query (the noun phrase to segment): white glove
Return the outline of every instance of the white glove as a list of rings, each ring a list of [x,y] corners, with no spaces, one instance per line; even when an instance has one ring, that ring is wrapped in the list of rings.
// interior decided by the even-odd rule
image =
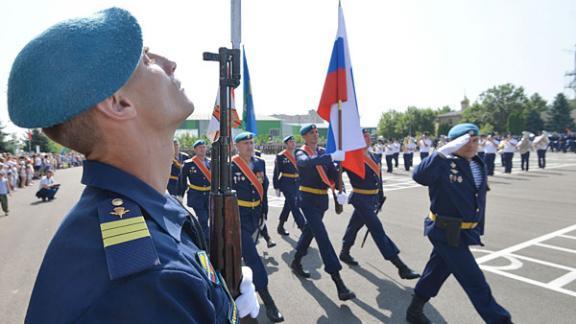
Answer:
[[[456,152],[465,145],[469,143],[470,139],[470,134],[465,134],[449,142],[441,147],[437,150],[438,152],[445,156],[449,156]]]
[[[252,271],[249,267],[243,266],[242,269],[242,281],[240,285],[240,294],[235,300],[240,318],[246,317],[248,315],[253,318],[255,318],[258,316],[260,307],[256,294],[255,287],[252,281]]]
[[[340,205],[344,205],[347,204],[348,199],[348,195],[345,193],[340,193],[338,194],[337,195],[337,201]]]
[[[183,203],[183,197],[178,195],[174,195],[174,196],[178,202]]]
[[[281,196],[281,192],[280,189],[275,189],[275,193],[277,197],[280,197]]]
[[[345,152],[340,150],[337,150],[330,154],[332,161],[344,161],[345,157]]]

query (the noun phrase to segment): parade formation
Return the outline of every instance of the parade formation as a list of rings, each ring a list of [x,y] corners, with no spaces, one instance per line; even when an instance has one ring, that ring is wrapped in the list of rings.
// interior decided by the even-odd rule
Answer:
[[[455,123],[444,136],[436,138],[426,133],[384,139],[361,127],[342,9],[339,5],[339,26],[317,114],[330,125],[324,147],[316,123],[305,123],[296,134],[282,137],[282,150],[274,152],[273,173],[267,172],[266,160],[256,151],[254,125],[235,132],[234,89],[240,85],[240,52],[233,24],[232,49],[220,48],[218,53],[204,53],[204,60],[219,62],[220,82],[217,103],[215,137],[195,140],[187,154],[182,150],[174,132],[196,109],[176,79],[176,63],[146,47],[138,19],[125,9],[110,8],[85,17],[61,21],[27,43],[14,62],[8,84],[8,108],[12,122],[20,127],[41,128],[50,139],[85,156],[81,183],[86,187],[76,205],[71,207],[45,253],[26,313],[25,323],[248,323],[258,318],[261,300],[266,318],[274,323],[292,320],[284,311],[292,301],[289,293],[272,295],[270,288],[276,284],[264,261],[264,249],[280,248],[272,238],[294,239],[292,250],[286,250],[286,266],[301,282],[313,281],[305,260],[311,257],[311,243],[316,242],[325,275],[333,281],[339,303],[354,303],[365,292],[345,281],[343,273],[359,268],[362,262],[353,256],[370,236],[379,253],[370,257],[377,265],[389,261],[401,282],[415,282],[414,290],[405,293],[411,302],[402,309],[402,319],[415,324],[432,323],[425,307],[432,298],[442,298],[441,289],[448,277],[453,275],[482,320],[487,323],[512,323],[512,313],[498,303],[473,252],[474,246],[482,246],[487,218],[486,205],[498,154],[505,174],[513,173],[515,152],[521,156],[521,172],[530,171],[530,152],[536,152],[538,169],[546,168],[546,153],[554,141],[548,132],[513,134],[484,133],[474,123]],[[383,173],[391,175],[396,168],[404,169],[415,183],[428,188],[429,210],[422,216],[424,233],[431,245],[431,253],[424,269],[415,269],[396,233],[379,218],[388,200]],[[343,234],[331,232],[325,221],[333,206],[335,214],[351,211]],[[54,171],[48,170],[38,198],[52,201],[59,185],[49,181]],[[272,211],[268,203],[274,198],[283,200],[279,214]],[[268,231],[267,220],[277,219],[279,224]],[[296,226],[288,228],[290,216]],[[261,237],[267,245],[258,245]]]

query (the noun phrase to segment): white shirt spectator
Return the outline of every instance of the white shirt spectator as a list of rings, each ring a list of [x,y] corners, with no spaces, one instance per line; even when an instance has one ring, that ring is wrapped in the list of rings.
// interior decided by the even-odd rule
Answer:
[[[55,183],[54,178],[55,177],[47,178],[45,175],[41,180],[39,186],[40,189],[46,187],[44,186],[48,186],[48,187],[54,184]]]

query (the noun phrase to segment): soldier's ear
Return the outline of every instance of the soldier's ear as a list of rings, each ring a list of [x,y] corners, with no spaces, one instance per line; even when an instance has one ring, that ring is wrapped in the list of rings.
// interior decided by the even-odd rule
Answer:
[[[135,107],[132,102],[126,97],[117,93],[116,93],[101,102],[96,105],[95,108],[96,110],[108,118],[119,121],[132,119],[136,117],[137,113]]]

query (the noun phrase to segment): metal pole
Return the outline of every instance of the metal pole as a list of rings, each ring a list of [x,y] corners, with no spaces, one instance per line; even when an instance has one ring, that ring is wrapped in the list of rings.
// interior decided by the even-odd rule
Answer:
[[[239,49],[241,42],[241,0],[231,0],[231,40],[233,49]]]

